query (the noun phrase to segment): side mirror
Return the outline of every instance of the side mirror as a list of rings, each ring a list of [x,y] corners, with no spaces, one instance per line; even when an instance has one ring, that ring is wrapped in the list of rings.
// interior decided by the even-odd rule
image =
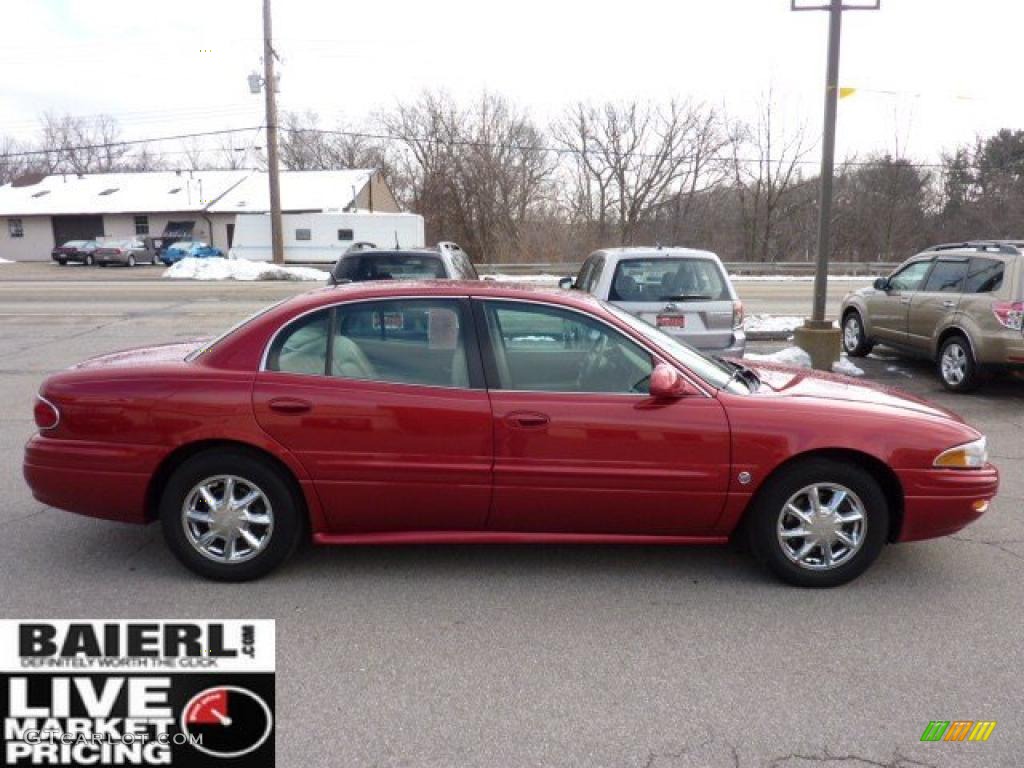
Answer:
[[[569,290],[574,288],[574,284],[575,282],[574,278],[570,276],[566,276],[561,278],[558,283],[559,288],[565,290]]]
[[[887,292],[890,288],[889,279],[884,277],[880,277],[875,280],[873,286],[875,290],[883,291]]]
[[[673,367],[664,363],[657,363],[650,377],[649,392],[650,396],[657,399],[678,399],[694,393],[692,388],[678,371]]]

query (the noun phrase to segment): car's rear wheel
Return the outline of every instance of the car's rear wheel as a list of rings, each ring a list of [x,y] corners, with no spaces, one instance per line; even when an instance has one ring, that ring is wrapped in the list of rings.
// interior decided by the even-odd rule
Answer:
[[[165,539],[173,552],[186,567],[207,578],[225,581],[245,581],[263,576],[282,563],[295,550],[305,528],[301,501],[278,469],[269,462],[247,452],[235,450],[210,450],[187,460],[173,473],[162,495],[159,512]]]
[[[854,357],[862,357],[867,355],[873,350],[873,345],[866,336],[862,318],[857,310],[851,310],[845,315],[843,323],[843,347],[848,355]]]
[[[966,338],[960,335],[954,335],[944,341],[940,348],[937,364],[937,372],[943,384],[948,390],[961,393],[973,390],[981,383],[981,378],[977,363],[973,356],[970,345]]]
[[[91,255],[86,255],[84,259],[84,264],[87,266],[92,266],[95,262],[94,257]]]
[[[747,526],[750,546],[756,557],[782,580],[800,587],[833,587],[849,582],[864,572],[877,557],[887,540],[889,524],[888,502],[878,483],[871,474],[857,466],[826,459],[809,459],[787,467],[769,479],[759,495]]]

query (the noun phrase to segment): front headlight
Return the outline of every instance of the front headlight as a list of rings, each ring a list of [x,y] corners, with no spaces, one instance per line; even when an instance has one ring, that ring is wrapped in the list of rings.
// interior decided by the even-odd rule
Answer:
[[[980,468],[986,465],[988,458],[986,438],[984,436],[976,440],[951,448],[941,453],[933,462],[935,467],[950,468]]]

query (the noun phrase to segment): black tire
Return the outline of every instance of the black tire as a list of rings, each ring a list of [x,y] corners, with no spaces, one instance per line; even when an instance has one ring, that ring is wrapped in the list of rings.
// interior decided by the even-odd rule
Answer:
[[[866,570],[877,557],[888,539],[890,515],[888,502],[879,484],[871,474],[857,466],[826,459],[811,458],[794,464],[781,470],[767,480],[746,520],[749,545],[758,560],[783,581],[799,587],[826,588],[842,585],[854,579]],[[828,545],[830,552],[835,552],[839,562],[829,568],[825,566],[823,546],[812,544],[811,538],[787,538],[787,542],[794,550],[810,546],[808,559],[820,561],[800,565],[786,554],[780,532],[793,530],[785,523],[793,517],[784,511],[790,501],[810,487],[825,484],[840,486],[851,494],[838,504],[838,511],[846,517],[856,510],[856,501],[860,502],[864,523],[858,545],[851,551],[838,540]],[[856,524],[852,523],[840,529],[849,537],[853,536]],[[827,506],[836,496],[822,497],[819,490],[819,497]]]
[[[84,264],[87,266],[93,266],[95,262],[94,256],[90,255],[86,255],[84,258]]]
[[[204,577],[219,581],[242,582],[262,577],[284,562],[294,551],[304,535],[306,523],[304,502],[278,468],[257,454],[240,449],[228,448],[205,451],[185,461],[170,477],[160,500],[159,515],[165,540],[174,554],[187,568]],[[270,505],[272,526],[262,528],[268,537],[263,549],[240,562],[231,563],[202,554],[192,542],[184,521],[184,506],[198,485],[206,480],[225,475],[234,477],[263,493]],[[220,549],[226,549],[226,541]]]
[[[855,357],[863,357],[869,355],[875,345],[866,336],[862,317],[857,310],[849,310],[843,318],[843,347],[848,356]]]
[[[57,263],[61,266],[66,266],[68,262],[67,258],[63,257],[61,257],[57,259]]]
[[[949,337],[941,344],[936,364],[936,369],[939,379],[947,390],[958,393],[965,393],[976,389],[982,382],[981,372],[973,354],[970,342],[963,336],[958,334]]]

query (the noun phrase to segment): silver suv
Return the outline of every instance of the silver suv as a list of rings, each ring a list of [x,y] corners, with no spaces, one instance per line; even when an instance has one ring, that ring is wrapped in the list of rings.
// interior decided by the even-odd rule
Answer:
[[[974,241],[936,246],[909,259],[887,277],[877,279],[872,288],[861,289],[845,296],[841,310],[844,349],[850,356],[866,356],[877,342],[936,360],[937,373],[947,389],[959,392],[969,391],[980,384],[986,372],[1024,366],[1024,335],[1021,328],[1024,315],[1024,241]]]
[[[743,330],[743,306],[719,258],[709,251],[682,248],[630,247],[597,250],[587,258],[575,279],[563,277],[559,286],[582,290],[617,306],[665,332],[700,349],[717,355],[742,357],[747,339]]]

